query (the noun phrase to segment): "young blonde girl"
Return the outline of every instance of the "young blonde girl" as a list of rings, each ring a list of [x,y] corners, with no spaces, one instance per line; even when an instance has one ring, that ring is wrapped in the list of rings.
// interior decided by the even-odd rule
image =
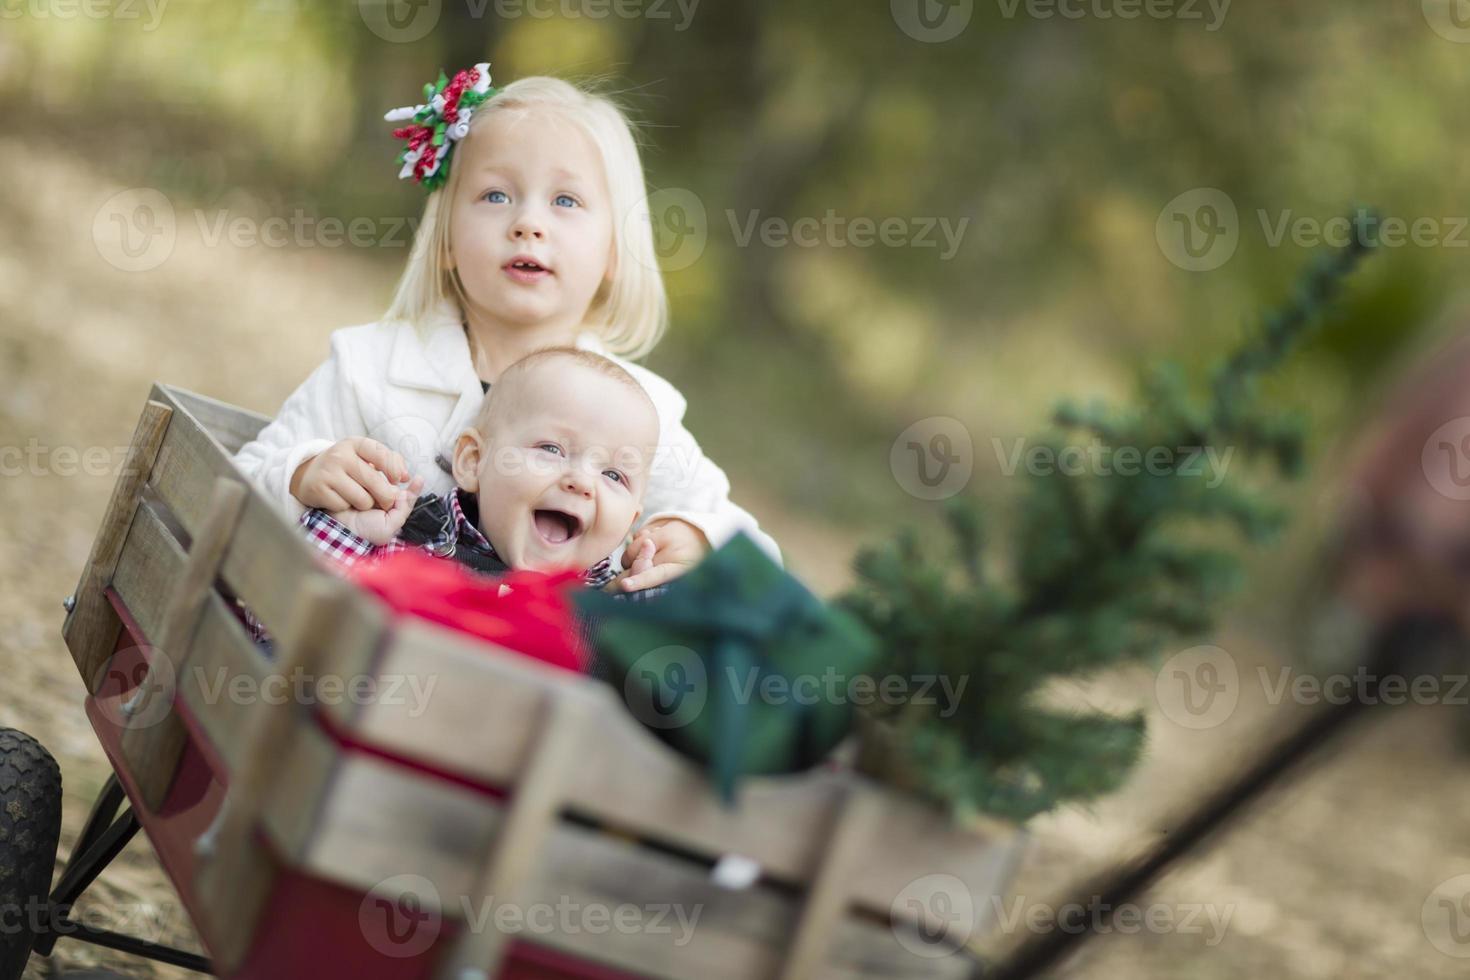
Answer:
[[[454,483],[444,464],[490,384],[510,365],[535,349],[569,344],[609,356],[636,377],[656,405],[660,425],[659,447],[649,447],[645,517],[625,552],[624,563],[653,543],[653,565],[623,580],[626,590],[647,588],[672,579],[740,529],[776,558],[780,552],[749,514],[729,500],[729,482],[682,424],[686,401],[668,381],[625,358],[642,357],[666,329],[667,305],[649,222],[638,217],[646,192],[638,150],[627,119],[610,100],[557,79],[533,76],[493,90],[484,64],[426,89],[426,104],[390,113],[387,118],[414,121],[395,133],[409,140],[401,175],[420,181],[430,192],[412,252],[388,312],[380,322],[335,331],[329,356],[287,400],[276,419],[238,453],[236,462],[289,511],[390,508],[406,491],[399,486],[417,475],[430,493],[443,493]]]

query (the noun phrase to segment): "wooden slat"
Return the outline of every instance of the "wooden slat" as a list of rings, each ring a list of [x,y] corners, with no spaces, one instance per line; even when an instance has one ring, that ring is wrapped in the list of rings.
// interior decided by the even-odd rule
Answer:
[[[122,750],[146,807],[155,811],[163,802],[177,770],[186,739],[184,726],[171,707],[177,691],[176,681],[186,665],[189,649],[207,598],[213,594],[215,580],[234,531],[247,491],[243,483],[222,477],[216,481],[207,519],[200,534],[194,539],[156,635],[148,676],[125,708],[130,720],[122,738]]]
[[[795,933],[780,971],[781,980],[803,980],[818,973],[820,965],[828,960],[828,954],[837,926],[846,916],[851,896],[852,881],[859,863],[873,859],[874,833],[880,813],[881,799],[864,781],[854,778],[838,812],[823,852],[821,864],[805,898]]]
[[[244,445],[255,438],[259,431],[270,421],[268,417],[215,399],[173,386],[160,386],[160,390],[188,411],[231,457]]]
[[[206,914],[218,926],[225,920],[243,920],[248,926],[258,920],[260,895],[245,895],[232,887],[232,883],[250,871],[240,863],[248,852],[239,845],[254,835],[270,799],[278,795],[282,763],[298,740],[298,732],[311,725],[309,705],[297,703],[296,677],[316,679],[339,637],[349,586],[320,576],[308,580],[289,628],[279,642],[279,675],[286,680],[284,701],[257,697],[245,717],[244,745],[238,765],[232,769],[228,790],[216,825],[217,845],[199,867],[198,884],[200,894],[213,896]],[[214,956],[227,970],[236,967],[248,951],[244,941],[218,946]],[[293,793],[289,797],[296,808],[315,809]],[[237,940],[248,938],[250,931],[247,927],[234,934]]]
[[[75,594],[75,604],[66,619],[62,632],[84,682],[94,693],[103,679],[104,670],[122,625],[103,592],[111,583],[139,502],[141,491],[153,468],[170,423],[171,411],[167,404],[149,400],[137,424],[124,466],[115,485],[87,563],[83,570]]]
[[[186,666],[177,679],[179,697],[203,727],[212,751],[225,760],[227,771],[238,766],[251,713],[261,706],[248,693],[257,692],[270,667],[218,593],[209,593],[203,602],[199,625],[186,656]],[[154,510],[146,504],[140,507],[118,565],[113,585],[146,636],[159,636],[169,598],[184,575],[185,553]],[[236,845],[235,878],[223,895],[231,911],[258,909],[268,892],[275,870],[270,855],[252,838]],[[303,769],[313,774],[329,772],[333,750],[314,725],[305,724],[282,767],[282,781],[300,783]],[[209,949],[239,949],[249,942],[253,917],[228,914],[202,917],[199,925]],[[282,823],[267,829],[275,835],[303,837],[310,812],[284,809],[271,814]],[[218,901],[217,894],[201,891],[201,902]],[[236,676],[245,681],[239,688],[230,687]]]
[[[276,708],[259,697],[264,689],[273,700],[279,692],[269,688],[266,679],[277,675],[274,663],[262,656],[218,596],[212,596],[207,603],[188,663],[179,680],[180,699],[198,721],[213,752],[221,758],[228,772],[237,772],[243,764],[255,711]],[[271,835],[278,840],[304,842],[313,830],[315,814],[313,801],[321,799],[337,750],[334,744],[302,711],[299,725],[288,736],[290,747],[279,761],[278,792],[293,805],[268,810],[266,817]]]
[[[576,690],[565,690],[544,696],[537,738],[473,893],[514,907],[525,895],[525,881],[544,857],[543,849],[557,822],[573,758],[590,732],[586,723],[587,707]],[[460,980],[467,976],[497,977],[513,935],[500,929],[465,930],[437,971],[440,980]]]
[[[239,765],[252,702],[249,697],[239,698],[232,691],[232,682],[238,686],[233,691],[246,692],[257,691],[272,668],[270,661],[258,650],[219,594],[208,596],[188,657],[188,663],[178,679],[180,697],[200,721],[210,738],[215,751],[231,770]]]
[[[150,640],[158,635],[165,613],[169,596],[179,587],[185,559],[183,549],[167,529],[156,512],[145,503],[139,507],[116,567],[112,585],[143,633],[143,640]]]
[[[605,836],[569,827],[554,840],[537,900],[546,904],[567,899],[584,907],[682,908],[687,919],[699,913],[690,941],[681,945],[677,916],[670,915],[663,924],[673,926],[673,934],[651,935],[646,930],[629,933],[613,929],[598,934],[588,929],[547,937],[549,946],[625,967],[636,974],[682,980],[764,980],[777,974],[781,950],[798,911],[797,900],[759,887],[731,893],[714,885],[706,874],[679,862],[649,855]],[[975,962],[965,955],[922,958],[900,944],[891,928],[849,916],[838,923],[827,959],[808,975],[816,980],[910,980],[956,980],[973,977]]]
[[[846,794],[849,776],[823,769],[792,777],[749,779],[742,784],[738,809],[726,809],[709,789],[705,772],[661,743],[633,719],[605,684],[570,675],[427,624],[402,626],[374,669],[386,684],[398,684],[399,697],[361,706],[343,704],[328,708],[356,738],[494,785],[512,786],[534,735],[535,710],[540,698],[555,685],[577,684],[598,702],[597,738],[585,745],[568,790],[567,806],[640,835],[713,856],[733,851],[759,862],[768,876],[799,886],[813,879],[835,810]],[[978,889],[992,883],[1007,865],[1001,856],[1017,845],[1018,829],[998,822],[980,821],[972,828],[955,828],[936,810],[896,794],[886,794],[876,836],[885,841],[885,858],[856,869],[852,886],[859,905],[885,915],[889,901],[916,876],[950,872]]]
[[[230,678],[244,677],[243,689],[256,691],[271,665],[257,650],[243,627],[216,592],[205,597],[198,627],[187,654],[189,665],[177,679],[180,697],[189,703],[213,737],[215,748],[231,767],[239,762],[240,741],[248,721],[249,704],[231,698]],[[186,554],[151,507],[141,506],[117,568],[113,586],[146,637],[159,636],[169,596],[180,587]]]
[[[225,581],[274,635],[284,631],[306,578],[322,573],[304,540],[282,513],[259,493],[248,495],[239,519],[238,542],[228,552],[220,573]],[[182,401],[173,404],[177,424],[169,426],[150,485],[190,537],[198,536],[204,526],[208,496],[202,491],[220,478],[244,479],[221,444],[215,440]]]
[[[715,886],[704,867],[564,822],[555,827],[536,876],[505,914],[550,917],[555,931],[525,930],[524,938],[646,976],[711,980],[763,980],[775,975],[799,909],[799,898],[763,886],[733,892]],[[504,819],[504,811],[475,790],[420,774],[371,756],[342,755],[301,866],[315,875],[365,892],[398,875],[414,875],[430,882],[422,898],[428,910],[462,922],[467,912],[477,928],[493,928],[500,895],[492,905],[478,889],[475,854],[487,854]],[[925,960],[904,949],[888,926],[849,916],[838,923],[827,961],[812,976],[818,979],[968,977],[971,965],[961,956]],[[582,923],[608,922],[626,906],[636,908],[650,926],[657,916],[660,929],[579,928]],[[692,937],[680,935],[675,908],[695,919]],[[573,929],[561,932],[559,909],[569,909]],[[268,805],[285,809],[292,804],[279,794]]]
[[[260,695],[277,666],[254,645],[244,627],[216,592],[205,598],[199,624],[186,656],[187,664],[177,678],[178,696],[202,726],[210,748],[232,773],[240,768],[254,712],[263,705]],[[141,506],[118,567],[114,586],[145,634],[156,636],[173,583],[181,578],[185,554],[150,507]],[[302,730],[292,735],[295,747],[282,768],[303,786],[318,778],[325,779],[332,755],[328,738],[303,716]],[[286,839],[304,840],[311,817],[309,798],[296,809],[271,813],[279,823],[275,830]]]

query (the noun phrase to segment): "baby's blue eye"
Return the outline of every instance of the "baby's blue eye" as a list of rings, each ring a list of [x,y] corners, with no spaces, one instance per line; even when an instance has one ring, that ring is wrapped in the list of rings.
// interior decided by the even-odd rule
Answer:
[[[609,469],[604,471],[604,475],[616,482],[622,484],[627,484],[627,479],[620,471]]]
[[[535,448],[558,455],[564,455],[564,454],[560,446],[554,443],[543,443],[537,445]]]
[[[484,194],[484,199],[491,203],[509,203],[509,198],[504,191],[494,190]]]
[[[553,202],[556,206],[567,207],[575,207],[579,206],[579,202],[573,197],[567,194],[560,194],[555,197]]]

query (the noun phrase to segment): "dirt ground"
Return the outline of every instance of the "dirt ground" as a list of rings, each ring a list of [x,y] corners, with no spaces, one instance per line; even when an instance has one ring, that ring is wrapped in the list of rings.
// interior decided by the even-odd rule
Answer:
[[[62,856],[66,856],[108,767],[82,712],[82,687],[60,638],[61,602],[76,583],[149,382],[156,378],[269,413],[324,353],[330,329],[371,319],[384,288],[381,270],[345,250],[205,247],[192,212],[178,203],[176,246],[156,270],[128,273],[109,263],[94,239],[94,223],[117,188],[84,163],[58,156],[35,168],[35,149],[0,141],[0,447],[14,447],[0,484],[0,721],[39,736],[62,765],[66,788]],[[1470,902],[1442,904],[1435,887],[1470,870],[1470,844],[1464,830],[1470,789],[1450,710],[1401,708],[1353,734],[1329,759],[1156,886],[1139,904],[1174,924],[1096,938],[1056,974],[1069,977],[1463,977],[1470,946],[1440,921],[1446,909],[1470,926]],[[1153,676],[1140,671],[1109,677],[1072,694],[1093,704],[1149,708],[1152,738],[1147,760],[1124,790],[1089,811],[1072,809],[1035,821],[1031,848],[1005,913],[1023,913],[1007,934],[1013,940],[1074,881],[1170,831],[1169,817],[1288,715],[1255,680],[1257,665],[1276,676],[1276,642],[1248,623],[1235,621],[1217,639],[1246,677],[1235,714],[1215,728],[1184,728],[1161,710]],[[91,890],[91,922],[186,945],[196,942],[145,841],[139,839]],[[784,544],[796,570],[825,592],[841,583],[852,543],[811,515],[780,511],[746,488],[736,490]],[[90,964],[108,964],[135,977],[187,975],[63,940],[51,961],[34,964],[27,977],[47,977]]]

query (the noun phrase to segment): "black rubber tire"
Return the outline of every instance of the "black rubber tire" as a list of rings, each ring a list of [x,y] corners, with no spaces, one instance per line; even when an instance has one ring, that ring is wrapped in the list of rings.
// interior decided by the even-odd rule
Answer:
[[[29,957],[42,905],[49,895],[59,836],[62,801],[60,769],[53,758],[38,741],[15,729],[0,728],[0,980],[20,980]]]

